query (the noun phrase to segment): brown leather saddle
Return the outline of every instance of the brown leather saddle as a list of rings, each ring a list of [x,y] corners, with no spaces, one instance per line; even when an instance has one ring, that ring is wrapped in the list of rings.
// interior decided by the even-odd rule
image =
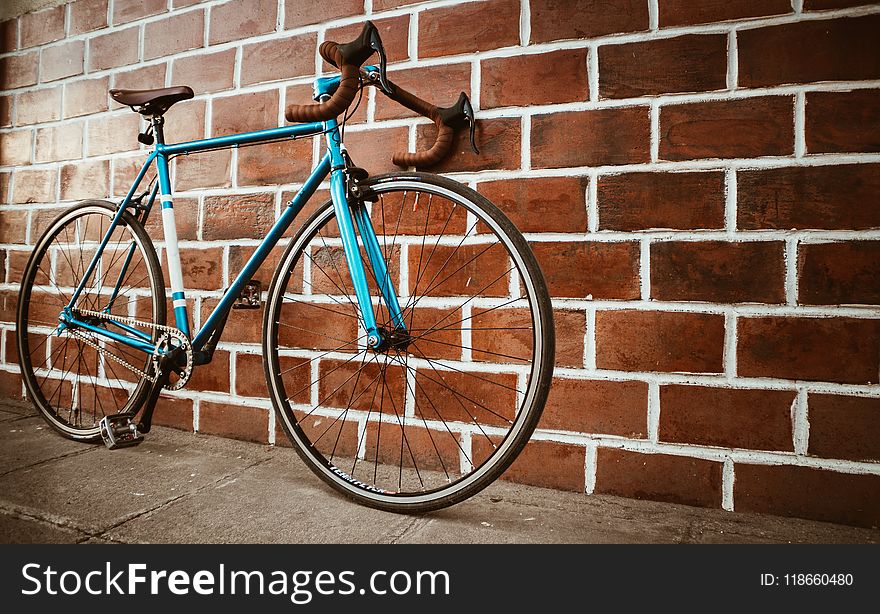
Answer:
[[[174,87],[142,90],[133,90],[113,89],[109,91],[112,98],[118,103],[130,106],[135,111],[146,116],[158,116],[163,114],[175,103],[184,100],[194,98],[194,91],[189,86],[172,86]]]

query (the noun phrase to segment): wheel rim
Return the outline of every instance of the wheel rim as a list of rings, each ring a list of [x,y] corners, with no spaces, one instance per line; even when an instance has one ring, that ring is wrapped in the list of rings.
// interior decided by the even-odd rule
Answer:
[[[111,354],[143,371],[150,361],[144,354],[125,345],[79,329],[80,334],[100,347],[101,352],[79,336],[57,329],[59,312],[68,303],[116,212],[96,205],[77,208],[63,214],[50,227],[35,249],[22,290],[18,331],[20,361],[29,394],[53,426],[66,433],[78,437],[96,437],[99,432],[98,422],[105,415],[132,410],[136,400],[146,392],[147,381],[106,355]],[[156,323],[160,309],[155,271],[143,240],[126,223],[120,223],[113,232],[93,274],[77,301],[77,308],[93,311],[107,311],[111,314]],[[132,256],[114,298],[114,289],[132,245]]]
[[[338,261],[339,240],[329,208],[304,229],[285,264],[287,272],[276,286],[272,306],[277,306],[267,321],[274,350],[269,352],[270,381],[284,427],[321,473],[356,496],[392,504],[417,504],[455,496],[489,474],[501,470],[534,426],[533,408],[543,358],[542,323],[536,289],[523,258],[500,224],[474,202],[442,186],[401,180],[372,186],[378,197],[370,213],[383,253],[402,264],[388,266],[401,296],[401,307],[414,341],[404,349],[391,349],[379,354],[365,349],[363,325],[344,335],[337,311],[356,311],[344,261]],[[311,353],[284,348],[285,328],[308,309],[323,316],[325,328],[311,339]],[[385,301],[373,299],[379,325],[393,328]],[[512,333],[518,352],[501,351]],[[300,294],[286,293],[297,284],[297,272],[302,274]],[[285,374],[302,370],[295,385]],[[296,310],[284,314],[284,303],[296,304]],[[497,252],[503,251],[505,266],[499,266]],[[380,286],[372,276],[372,288]],[[520,354],[527,345],[528,357]]]

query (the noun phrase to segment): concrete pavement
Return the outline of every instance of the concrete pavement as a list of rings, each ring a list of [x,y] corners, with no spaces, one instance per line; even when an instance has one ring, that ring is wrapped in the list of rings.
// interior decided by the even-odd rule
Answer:
[[[78,444],[56,434],[28,405],[0,398],[0,542],[77,543],[649,543],[880,543],[880,531],[802,520],[600,496],[589,496],[498,482],[475,497],[449,509],[422,516],[402,516],[361,507],[337,495],[309,471],[292,450],[155,427],[139,447],[110,451],[102,446]]]

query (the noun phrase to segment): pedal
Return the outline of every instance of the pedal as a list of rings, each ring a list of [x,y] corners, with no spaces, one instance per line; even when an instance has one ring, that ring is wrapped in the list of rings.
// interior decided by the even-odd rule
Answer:
[[[144,439],[143,434],[138,431],[137,424],[132,422],[130,415],[124,414],[106,415],[99,423],[101,436],[107,448],[112,450],[113,449],[132,446],[140,444]]]
[[[257,280],[252,280],[247,282],[236,299],[233,305],[232,309],[259,309],[261,306],[261,282]]]

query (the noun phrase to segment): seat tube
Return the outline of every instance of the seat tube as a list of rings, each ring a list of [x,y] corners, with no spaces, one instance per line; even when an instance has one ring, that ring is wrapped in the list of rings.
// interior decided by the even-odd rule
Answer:
[[[168,274],[172,291],[172,300],[176,325],[187,337],[191,337],[186,306],[186,301],[182,278],[182,273],[175,219],[168,167],[168,161],[162,142],[157,142],[157,165],[163,228]]]
[[[348,204],[345,185],[345,166],[337,123],[335,119],[326,122],[328,148],[331,156],[331,197],[342,241],[347,265],[367,334],[369,346],[374,347],[381,343],[382,337],[378,330],[372,305],[363,261],[358,245],[351,209]]]

